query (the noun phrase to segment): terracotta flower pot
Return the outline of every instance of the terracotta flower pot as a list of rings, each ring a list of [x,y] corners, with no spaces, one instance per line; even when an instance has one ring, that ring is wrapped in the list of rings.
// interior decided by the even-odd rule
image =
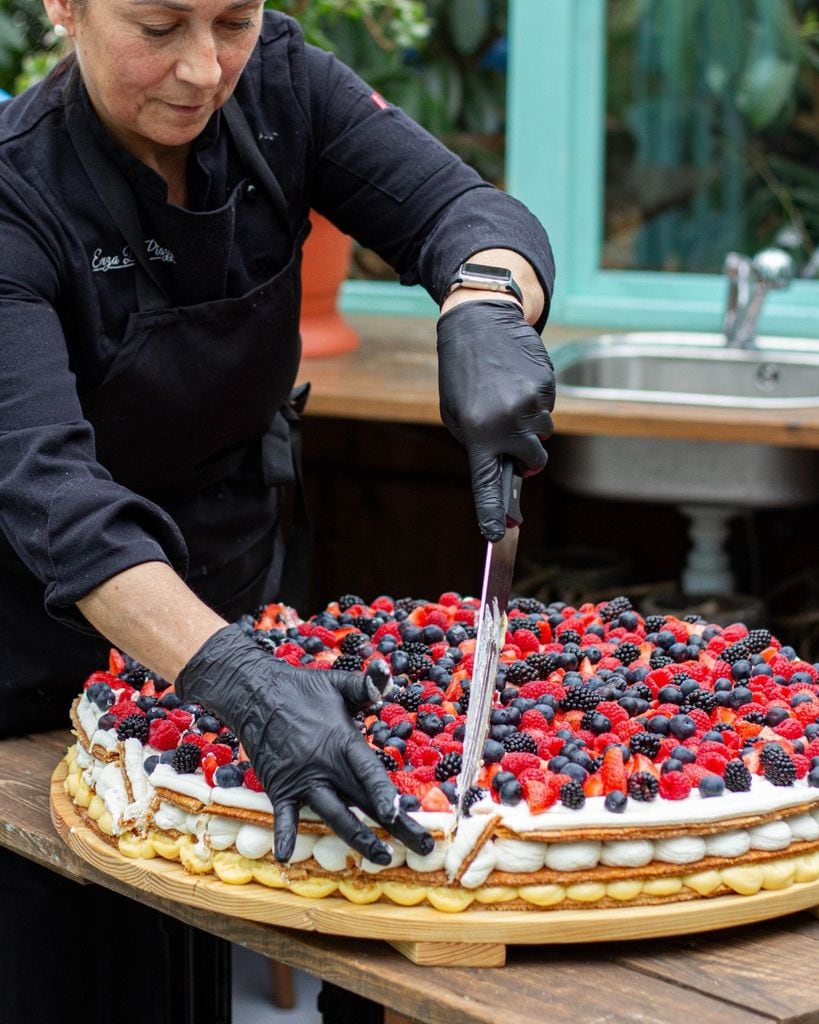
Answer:
[[[355,349],[359,343],[358,335],[337,309],[337,300],[341,286],[347,275],[352,251],[352,239],[340,231],[325,218],[313,211],[311,215],[312,230],[303,248],[302,281],[302,306],[300,326],[303,357],[328,356]]]

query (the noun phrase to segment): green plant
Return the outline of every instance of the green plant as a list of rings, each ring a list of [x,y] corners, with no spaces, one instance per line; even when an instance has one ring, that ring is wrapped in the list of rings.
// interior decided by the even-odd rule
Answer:
[[[753,251],[786,239],[801,263],[809,260],[819,240],[819,4],[810,0],[608,0],[609,32],[607,111],[607,265],[673,270],[718,271],[728,249]]]

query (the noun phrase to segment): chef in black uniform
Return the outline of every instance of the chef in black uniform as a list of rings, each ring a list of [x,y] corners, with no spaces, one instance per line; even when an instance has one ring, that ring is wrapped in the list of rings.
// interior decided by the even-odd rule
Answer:
[[[219,714],[240,737],[275,806],[275,856],[287,860],[294,844],[299,807],[307,804],[356,849],[377,862],[390,858],[386,846],[347,809],[355,804],[422,853],[432,842],[406,815],[399,814],[389,780],[350,722],[350,711],[378,698],[383,680],[346,673],[300,671],[269,657],[232,620],[277,594],[283,561],[279,519],[282,490],[293,480],[290,395],[299,363],[300,253],[313,207],[388,260],[406,284],[421,283],[443,307],[437,330],[442,417],[467,450],[479,527],[492,540],[503,531],[498,459],[511,455],[527,473],[542,469],[555,391],[551,365],[538,335],[547,315],[554,268],[545,232],[524,207],[489,184],[327,53],[306,45],[295,22],[247,0],[44,0],[48,17],[73,43],[73,52],[47,80],[0,109],[0,736],[61,726],[80,679],[104,662],[111,643],[177,686],[178,694]],[[15,859],[4,873],[10,893],[42,892],[27,866]]]

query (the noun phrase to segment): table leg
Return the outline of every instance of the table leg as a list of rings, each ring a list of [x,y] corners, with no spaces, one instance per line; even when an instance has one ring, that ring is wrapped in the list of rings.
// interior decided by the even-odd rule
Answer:
[[[415,1024],[415,1019],[408,1017],[397,1011],[385,1008],[384,1015],[384,1024]]]
[[[269,964],[272,1002],[279,1009],[292,1009],[295,1005],[295,1000],[292,969],[282,962],[271,960]]]

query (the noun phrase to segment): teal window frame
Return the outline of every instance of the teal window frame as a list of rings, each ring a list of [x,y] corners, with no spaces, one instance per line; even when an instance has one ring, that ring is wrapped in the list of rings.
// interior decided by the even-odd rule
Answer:
[[[510,0],[506,187],[539,217],[550,233],[556,259],[557,277],[551,320],[558,323],[640,330],[652,329],[720,331],[727,287],[721,275],[611,270],[601,269],[604,152],[605,74],[605,0]],[[764,333],[819,338],[819,281],[797,280],[787,290],[769,296],[759,326]],[[347,312],[435,315],[435,306],[423,290],[390,283],[347,281],[342,290],[342,307]]]

